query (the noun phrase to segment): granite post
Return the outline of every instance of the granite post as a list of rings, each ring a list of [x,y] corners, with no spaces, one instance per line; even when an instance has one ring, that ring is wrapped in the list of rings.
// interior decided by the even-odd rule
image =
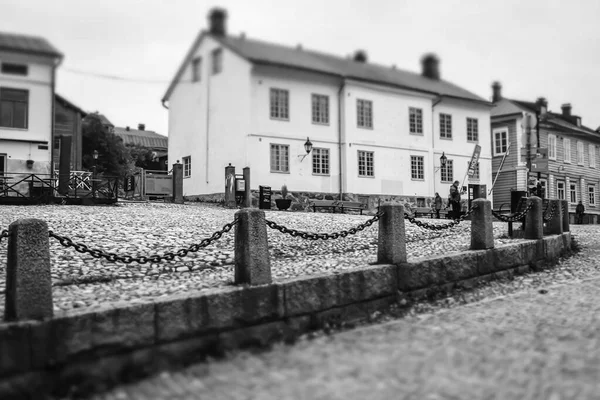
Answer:
[[[563,213],[562,214],[562,224],[563,232],[568,232],[570,231],[569,212],[569,205],[568,200],[561,200]]]
[[[5,310],[4,321],[42,320],[53,317],[53,307],[51,277],[48,227],[45,221],[34,219],[19,219],[9,226],[6,280]]]
[[[268,248],[268,243],[264,211],[257,209],[245,208],[236,213],[237,222],[235,226],[235,264],[234,283],[255,285],[268,284],[272,282],[271,276],[270,263]]]
[[[230,162],[229,165],[225,167],[225,192],[224,190],[225,196],[225,206],[228,208],[236,208],[235,187],[235,166],[232,166]]]
[[[525,217],[525,226],[524,239],[543,239],[543,214],[542,199],[536,196],[532,196],[528,198],[528,202],[532,202],[532,208],[528,212]]]
[[[180,162],[173,165],[172,178],[172,187],[173,203],[180,204],[184,204],[183,193],[183,166]]]
[[[379,209],[383,214],[379,220],[378,247],[377,262],[381,264],[387,263],[394,264],[402,263],[407,261],[404,213],[404,209],[403,205],[385,203]]]
[[[472,204],[474,208],[471,217],[471,250],[479,250],[490,249],[494,247],[493,223],[491,209],[491,201],[481,198],[473,200]]]
[[[548,206],[548,212],[553,212],[552,217],[547,223],[546,230],[548,234],[552,235],[559,234],[563,234],[563,227],[562,204],[562,200],[550,199]]]
[[[244,167],[243,170],[243,177],[245,185],[244,202],[244,207],[249,208],[252,206],[251,196],[250,179],[250,168],[248,167]]]

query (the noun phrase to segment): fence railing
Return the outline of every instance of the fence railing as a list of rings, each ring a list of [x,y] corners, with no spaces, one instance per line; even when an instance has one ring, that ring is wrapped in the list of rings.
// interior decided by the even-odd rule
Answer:
[[[161,254],[141,255],[123,255],[92,248],[85,244],[75,242],[70,238],[49,230],[45,221],[34,219],[23,219],[13,222],[8,229],[0,231],[0,244],[8,239],[7,275],[5,321],[49,318],[53,316],[49,239],[55,239],[64,247],[73,247],[77,252],[86,253],[95,258],[104,258],[110,262],[147,264],[173,260],[177,257],[183,257],[213,243],[235,227],[234,250],[235,255],[234,272],[234,283],[256,285],[272,283],[267,227],[298,238],[310,240],[334,240],[358,233],[378,222],[377,264],[399,264],[407,261],[407,233],[405,227],[406,220],[422,228],[437,231],[452,228],[470,216],[471,251],[494,248],[493,223],[494,213],[488,200],[476,199],[466,214],[447,224],[435,224],[419,221],[405,213],[403,205],[383,204],[375,216],[353,228],[331,233],[317,233],[295,230],[265,218],[264,210],[244,208],[235,214],[234,220],[198,243],[182,249]],[[565,204],[558,200],[552,200],[545,216],[541,198],[531,197],[524,211],[510,218],[525,218],[525,239],[543,239],[545,220],[547,234],[559,234],[569,230],[568,218],[563,215]]]

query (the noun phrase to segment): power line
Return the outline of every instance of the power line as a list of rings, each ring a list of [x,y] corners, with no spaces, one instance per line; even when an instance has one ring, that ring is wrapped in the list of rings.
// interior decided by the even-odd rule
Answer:
[[[121,76],[104,74],[65,67],[63,67],[60,69],[68,72],[95,78],[105,79],[119,81],[135,83],[156,84],[169,84],[172,82],[169,80],[146,79],[125,77]],[[192,82],[190,81],[179,81],[180,83],[187,82]]]

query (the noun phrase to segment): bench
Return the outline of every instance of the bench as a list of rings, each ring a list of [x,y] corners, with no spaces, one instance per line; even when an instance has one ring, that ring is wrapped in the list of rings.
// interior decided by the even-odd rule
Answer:
[[[309,204],[312,207],[314,212],[316,212],[317,208],[331,208],[333,213],[335,213],[335,210],[337,206],[338,201],[334,200],[310,200]]]
[[[362,211],[367,208],[365,204],[360,202],[346,201],[339,201],[338,200],[337,205],[341,211],[341,213],[344,213],[344,210],[356,210],[360,211],[360,215],[362,215]]]

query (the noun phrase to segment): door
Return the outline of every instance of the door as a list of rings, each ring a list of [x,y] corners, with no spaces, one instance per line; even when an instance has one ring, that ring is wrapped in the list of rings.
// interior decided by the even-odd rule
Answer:
[[[0,154],[0,176],[3,176],[6,170],[6,158],[7,158],[6,154]]]
[[[470,210],[472,203],[472,201],[478,198],[481,198],[486,199],[487,197],[486,189],[486,185],[474,184],[469,184],[468,189],[468,206]]]

